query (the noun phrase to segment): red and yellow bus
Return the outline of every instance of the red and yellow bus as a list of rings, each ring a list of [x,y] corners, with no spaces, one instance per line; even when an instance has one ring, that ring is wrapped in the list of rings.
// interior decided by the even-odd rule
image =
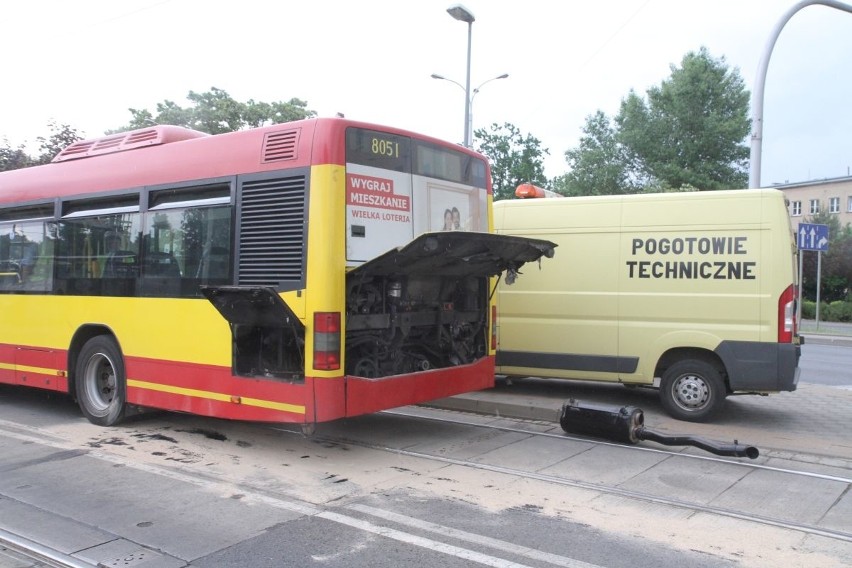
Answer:
[[[314,424],[493,386],[495,338],[494,277],[505,271],[513,277],[522,264],[553,254],[553,243],[492,234],[490,170],[486,159],[473,151],[410,132],[342,119],[313,119],[214,136],[174,126],[158,126],[73,143],[47,165],[0,173],[0,382],[65,392],[76,398],[84,415],[95,424],[112,425],[139,408],[156,408],[231,419]]]

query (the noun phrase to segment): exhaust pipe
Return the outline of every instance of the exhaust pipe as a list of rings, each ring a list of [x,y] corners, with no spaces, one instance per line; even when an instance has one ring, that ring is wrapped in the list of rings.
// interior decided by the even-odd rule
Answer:
[[[631,406],[619,407],[597,404],[581,404],[572,398],[562,408],[560,415],[560,425],[565,432],[606,439],[627,444],[634,444],[646,440],[672,446],[693,446],[717,455],[755,459],[759,456],[759,451],[756,447],[741,444],[736,440],[731,444],[689,435],[677,435],[669,436],[647,429],[644,425],[644,415],[642,410]]]

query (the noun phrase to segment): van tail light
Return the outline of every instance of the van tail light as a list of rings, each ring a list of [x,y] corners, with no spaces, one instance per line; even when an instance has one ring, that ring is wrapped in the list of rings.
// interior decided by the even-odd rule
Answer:
[[[491,305],[491,350],[496,352],[497,346],[497,309],[496,305]]]
[[[340,370],[341,338],[341,317],[340,312],[315,312],[314,317],[314,331],[313,338],[314,348],[313,367],[317,370]]]
[[[797,332],[796,309],[796,287],[791,285],[779,296],[778,307],[778,343],[792,343]]]

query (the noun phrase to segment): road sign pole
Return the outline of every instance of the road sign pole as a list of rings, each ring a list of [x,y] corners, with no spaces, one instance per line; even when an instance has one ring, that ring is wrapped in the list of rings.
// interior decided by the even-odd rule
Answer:
[[[816,305],[815,316],[817,329],[819,327],[820,305],[821,271],[821,257],[823,251],[827,251],[829,243],[829,227],[825,224],[799,223],[798,228],[796,232],[797,246],[799,253],[799,284],[800,288],[799,293],[799,314],[801,314],[801,306],[803,275],[802,253],[806,250],[812,250],[818,252],[817,269],[816,296]]]
[[[821,260],[822,252],[817,250],[818,255],[817,268],[816,298],[816,326],[819,330],[820,314],[820,299],[821,277]]]

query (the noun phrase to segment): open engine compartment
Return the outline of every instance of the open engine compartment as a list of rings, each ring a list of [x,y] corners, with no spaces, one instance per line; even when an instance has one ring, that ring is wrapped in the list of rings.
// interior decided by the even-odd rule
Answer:
[[[453,366],[470,363],[486,354],[487,329],[488,283],[485,277],[454,278],[437,275],[413,275],[408,277],[386,276],[374,276],[349,283],[347,291],[346,374],[373,378]]]
[[[350,271],[347,276],[346,373],[354,376],[374,378],[467,364],[487,355],[489,336],[489,278],[507,272],[507,281],[512,281],[524,263],[553,256],[555,245],[547,241],[493,234],[455,231],[421,235],[405,246],[390,251]]]

